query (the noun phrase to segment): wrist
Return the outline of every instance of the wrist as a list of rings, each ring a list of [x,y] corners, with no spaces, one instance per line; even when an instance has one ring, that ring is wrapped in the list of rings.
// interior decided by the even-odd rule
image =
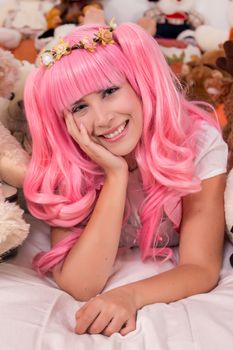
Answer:
[[[141,301],[140,293],[138,293],[137,289],[136,291],[136,287],[135,283],[130,283],[132,284],[128,284],[121,287],[118,288],[120,288],[129,296],[136,310],[138,310],[143,306],[144,306],[142,302]]]
[[[128,182],[128,175],[129,177],[128,167],[123,167],[121,168],[113,170],[115,171],[110,171],[106,172],[106,180],[115,181],[117,180],[118,181]]]

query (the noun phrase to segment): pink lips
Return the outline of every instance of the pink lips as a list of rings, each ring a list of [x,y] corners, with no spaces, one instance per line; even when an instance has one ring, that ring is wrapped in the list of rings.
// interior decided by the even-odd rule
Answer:
[[[106,138],[104,138],[104,142],[105,141],[109,143],[111,143],[115,142],[124,137],[127,132],[128,128],[128,124],[129,124],[128,122],[127,125],[126,125],[124,130],[118,135],[117,135],[114,137],[110,139]],[[104,135],[110,133],[109,131],[108,133],[102,134]],[[114,129],[117,130],[117,128]]]
[[[117,130],[118,130],[119,127],[123,124],[125,124],[125,122],[121,124],[116,127],[115,127],[111,129],[110,129],[107,131],[101,134],[103,135],[100,136],[105,135],[115,132]]]

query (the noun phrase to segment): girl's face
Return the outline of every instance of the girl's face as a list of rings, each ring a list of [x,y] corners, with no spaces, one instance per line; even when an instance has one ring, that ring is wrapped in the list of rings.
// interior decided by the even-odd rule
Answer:
[[[132,88],[129,83],[125,82],[118,86],[112,86],[104,90],[86,95],[80,100],[72,104],[71,111],[78,126],[81,122],[86,128],[90,137],[114,154],[120,156],[125,156],[129,154],[133,151],[141,137],[143,125],[143,120],[142,105],[141,101]]]

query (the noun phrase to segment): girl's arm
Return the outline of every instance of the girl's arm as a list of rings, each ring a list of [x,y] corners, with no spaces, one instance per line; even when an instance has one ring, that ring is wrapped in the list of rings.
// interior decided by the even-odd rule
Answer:
[[[117,173],[107,176],[104,184],[91,217],[81,236],[77,241],[68,254],[63,263],[56,266],[53,271],[54,278],[57,284],[64,290],[79,300],[87,300],[101,292],[110,274],[116,255],[119,243],[125,204],[126,192],[128,180],[128,170],[123,169]],[[64,236],[65,231],[61,229],[52,229],[52,243],[54,244]]]
[[[63,262],[57,265],[53,270],[54,279],[60,287],[79,300],[87,300],[95,296],[102,291],[111,272],[118,248],[125,206],[126,195],[128,180],[128,165],[124,158],[115,155],[96,142],[95,138],[89,135],[85,127],[81,123],[77,123],[71,113],[67,112],[64,115],[68,131],[72,138],[77,142],[84,152],[104,170],[106,176],[104,184],[90,219],[82,234],[70,251]],[[57,241],[68,233],[63,230],[56,229],[52,233],[52,242]]]
[[[220,175],[215,177],[202,181],[202,190],[195,194],[187,195],[183,200],[183,216],[181,228],[181,232],[179,252],[180,257],[178,265],[173,269],[155,276],[120,287],[109,291],[93,299],[86,304],[76,314],[77,321],[76,332],[82,334],[86,332],[95,333],[102,333],[108,336],[116,332],[120,332],[123,336],[136,328],[136,311],[145,305],[164,302],[167,303],[182,299],[195,294],[208,292],[215,287],[218,281],[222,259],[222,255],[224,235],[224,212],[223,197],[225,185],[225,175]]]
[[[195,194],[190,194],[183,198],[183,216],[180,235],[179,258],[178,266],[171,270],[160,274],[151,278],[128,285],[127,289],[131,291],[138,309],[145,305],[157,302],[163,302],[167,303],[181,299],[195,294],[208,292],[215,287],[218,281],[222,261],[222,257],[224,234],[224,203],[225,175],[220,175],[215,177],[202,181],[202,190]]]

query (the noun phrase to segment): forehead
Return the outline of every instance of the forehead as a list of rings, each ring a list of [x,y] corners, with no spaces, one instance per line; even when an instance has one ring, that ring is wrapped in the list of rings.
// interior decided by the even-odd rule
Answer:
[[[51,96],[51,100],[55,102],[58,109],[62,110],[67,106],[73,103],[73,101],[77,101],[83,99],[85,96],[102,91],[110,87],[122,84],[126,79],[124,72],[111,62],[100,61],[96,60],[88,62],[87,61],[83,62],[79,58],[79,64],[70,65],[69,61],[61,71],[58,67],[58,74],[51,74],[48,80],[49,88]],[[55,63],[59,64],[60,62]]]

